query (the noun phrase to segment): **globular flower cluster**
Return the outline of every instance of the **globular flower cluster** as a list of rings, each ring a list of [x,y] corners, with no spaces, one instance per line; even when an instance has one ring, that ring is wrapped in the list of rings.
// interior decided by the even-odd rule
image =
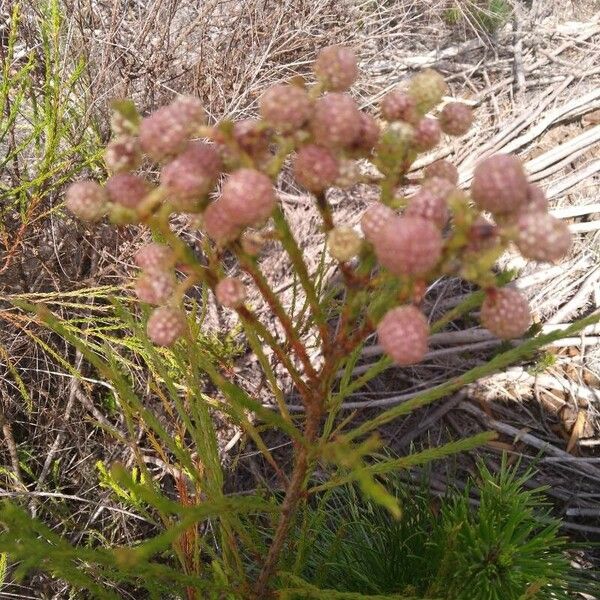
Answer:
[[[139,248],[135,256],[135,263],[139,268],[150,272],[163,271],[168,270],[174,267],[176,263],[176,259],[174,251],[168,246],[160,243],[150,243]]]
[[[157,162],[161,162],[178,154],[187,147],[189,140],[204,122],[205,118],[204,110],[201,104],[196,98],[183,96],[179,98],[169,105],[161,108],[142,120],[139,126],[139,140],[141,148],[150,158]]]
[[[167,347],[172,345],[185,334],[187,327],[187,323],[186,316],[183,310],[170,306],[161,306],[153,311],[148,320],[147,325],[147,333],[150,340],[157,345]]]
[[[115,204],[131,209],[136,209],[146,196],[150,188],[149,183],[141,177],[130,173],[119,173],[108,178],[104,188],[110,201]]]
[[[218,282],[215,289],[216,300],[222,305],[229,308],[237,308],[243,305],[246,298],[246,289],[243,283],[238,279],[234,277],[226,277]]]
[[[386,353],[393,359],[395,363],[402,366],[411,365],[422,361],[427,351],[427,341],[429,330],[428,322],[424,314],[417,308],[413,306],[399,306],[388,311],[378,325],[377,330],[379,341]]]
[[[175,269],[177,259],[173,250],[167,245],[156,243],[151,243],[143,246],[139,249],[135,257],[135,263],[141,270],[135,282],[135,292],[140,301],[145,303],[159,306],[153,313],[147,325],[147,332],[150,339],[158,345],[168,346],[175,342],[185,331],[185,315],[181,309],[169,305],[177,284]],[[170,324],[175,324],[171,329]]]
[[[438,177],[446,180],[455,186],[458,182],[458,169],[449,161],[444,159],[440,159],[427,166],[424,170],[424,176],[426,180],[430,180],[434,177]]]
[[[346,262],[357,256],[360,251],[362,245],[362,241],[359,235],[353,228],[344,226],[335,227],[329,232],[327,240],[328,250],[332,257],[341,262]]]
[[[502,339],[512,339],[520,336],[528,329],[531,323],[531,316],[529,306],[525,297],[516,289],[506,287],[492,290],[488,293],[481,307],[481,322],[487,329]]]
[[[282,133],[291,133],[301,128],[309,119],[312,107],[312,102],[307,92],[303,88],[293,85],[279,84],[270,88],[260,99],[260,112],[262,117],[267,124]]]
[[[192,212],[196,209],[198,202],[205,198],[215,184],[218,176],[222,169],[222,163],[220,155],[213,145],[201,142],[193,142],[180,154],[165,166],[161,172],[161,182],[168,192],[171,201],[177,209],[187,212]]]
[[[266,175],[255,169],[241,168],[230,175],[223,185],[220,200],[224,210],[234,224],[240,227],[261,225],[269,217],[276,205],[276,197],[274,188],[270,179]]]
[[[389,207],[382,203],[373,203],[364,212],[361,219],[361,227],[366,239],[372,243],[379,238],[380,235],[386,224],[392,220],[397,214]]]
[[[305,146],[298,151],[294,160],[293,168],[296,181],[308,190],[316,193],[321,192],[335,183],[340,173],[340,169],[339,162],[331,151],[324,147],[313,144]]]
[[[526,205],[528,185],[527,178],[520,160],[515,155],[497,154],[482,161],[476,166],[471,187],[471,193],[473,200],[479,208],[495,215],[500,215],[513,213]]]
[[[484,160],[476,167],[471,188],[471,194],[475,203],[482,209],[490,212],[497,219],[501,229],[512,238],[522,255],[526,258],[539,261],[554,262],[565,256],[571,247],[571,235],[565,222],[554,217],[548,213],[548,203],[543,192],[539,187],[529,183],[522,165],[518,158],[511,155],[498,154]]]
[[[358,74],[358,68],[355,54],[351,48],[339,46],[330,46],[323,49],[318,56],[314,66],[314,71],[317,79],[323,84],[325,88],[334,91],[346,91],[356,81]]]
[[[374,250],[380,264],[385,267],[392,273],[399,276],[424,276],[437,265],[441,257],[443,241],[442,236],[435,222],[419,216],[411,216],[401,215],[387,221],[373,242]]]
[[[84,180],[73,183],[67,191],[65,203],[68,209],[76,216],[85,221],[95,222],[101,220],[105,215],[107,211],[107,192],[98,184],[90,180]]]
[[[495,154],[477,164],[469,192],[458,188],[460,175],[450,160],[439,159],[424,168],[416,190],[407,176],[419,154],[433,150],[447,136],[465,136],[473,123],[473,111],[467,104],[443,98],[449,92],[442,75],[428,68],[385,94],[376,115],[362,110],[348,90],[360,75],[354,50],[334,45],[320,51],[313,67],[316,84],[296,80],[271,86],[259,99],[259,118],[209,125],[199,99],[183,96],[141,119],[127,110],[113,116],[114,138],[106,148],[105,159],[110,176],[104,186],[90,180],[75,182],[67,192],[66,207],[81,219],[94,222],[108,215],[115,223],[143,223],[168,229],[171,215],[190,212],[207,237],[210,259],[201,263],[220,305],[243,312],[248,290],[241,280],[210,270],[226,249],[247,260],[258,261],[266,239],[278,240],[270,226],[284,218],[275,184],[280,172],[288,166],[296,185],[317,197],[330,257],[343,264],[344,275],[354,286],[365,285],[365,293],[353,297],[371,299],[377,310],[368,304],[362,307],[364,318],[376,329],[382,347],[398,365],[412,365],[427,356],[429,323],[419,306],[428,283],[443,275],[459,275],[484,288],[487,293],[481,311],[481,323],[501,339],[519,337],[529,328],[531,317],[525,297],[513,288],[498,288],[492,267],[501,252],[512,242],[527,259],[556,262],[570,250],[570,235],[566,225],[550,215],[543,190],[529,182],[521,161],[516,156]],[[156,306],[147,323],[148,336],[155,344],[169,346],[187,332],[185,314],[181,305],[189,280],[178,281],[176,266],[187,277],[189,256],[180,247],[154,243],[142,247],[134,259],[140,270],[134,289],[140,301]],[[336,220],[328,200],[329,187],[349,188],[358,182],[379,186],[380,198],[368,206],[360,220],[360,231]],[[144,159],[157,165],[159,177],[152,180],[137,172]],[[365,160],[379,171],[377,177],[363,176]]]
[[[439,119],[441,130],[448,135],[457,136],[461,136],[467,133],[471,126],[473,121],[473,113],[471,108],[466,104],[459,102],[450,102],[441,110]]]
[[[405,216],[419,217],[433,223],[441,230],[445,227],[449,218],[449,211],[447,201],[448,196],[441,193],[433,187],[423,186],[416,194],[409,199],[405,212]]]

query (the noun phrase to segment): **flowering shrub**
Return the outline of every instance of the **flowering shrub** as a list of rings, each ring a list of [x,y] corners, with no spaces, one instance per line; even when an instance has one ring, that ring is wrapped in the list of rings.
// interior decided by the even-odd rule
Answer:
[[[468,132],[473,120],[472,109],[462,102],[448,102],[436,118],[426,115],[440,103],[446,88],[443,78],[431,69],[414,76],[406,88],[395,88],[382,99],[381,110],[385,123],[380,126],[372,115],[360,111],[354,99],[346,93],[358,75],[356,59],[349,48],[332,46],[321,51],[314,66],[317,84],[277,84],[266,91],[260,101],[261,120],[206,126],[204,109],[196,99],[184,96],[135,123],[132,118],[106,150],[107,167],[114,172],[103,187],[91,181],[77,181],[67,192],[67,207],[83,220],[96,221],[105,213],[116,222],[142,222],[164,233],[170,216],[178,211],[203,215],[203,230],[215,242],[209,252],[217,260],[226,247],[241,257],[241,266],[255,277],[260,258],[251,257],[240,242],[246,228],[269,228],[269,219],[276,211],[278,235],[286,228],[274,184],[287,156],[291,156],[295,181],[314,195],[321,212],[331,257],[343,264],[347,284],[375,295],[394,279],[397,283],[387,302],[388,315],[370,313],[368,295],[360,294],[353,304],[354,322],[364,321],[354,346],[376,328],[391,357],[404,356],[399,365],[420,362],[427,351],[427,326],[412,327],[426,321],[419,311],[422,288],[441,275],[458,274],[487,291],[482,313],[483,324],[499,337],[509,339],[523,335],[531,323],[525,299],[515,290],[497,290],[493,270],[494,259],[513,241],[527,259],[557,261],[569,251],[571,237],[565,224],[549,215],[542,191],[528,182],[522,165],[516,156],[499,154],[488,157],[475,168],[470,197],[456,187],[458,175],[451,163],[442,159],[426,168],[419,190],[405,197],[406,174],[419,153],[439,145],[442,133],[458,137]],[[354,167],[352,184],[366,181],[357,165],[360,160],[370,161],[382,172],[380,202],[367,208],[361,223],[364,239],[344,224],[336,225],[325,192],[339,181],[342,165],[351,160]],[[174,264],[143,269],[135,289],[142,302],[171,306],[170,312],[157,308],[149,322],[148,334],[155,343],[174,342],[186,333],[174,311],[179,310],[184,295],[175,287]],[[239,279],[221,280],[218,270],[192,263],[177,238],[176,261],[189,275],[183,285],[187,290],[201,279],[209,282],[220,304],[243,311],[245,292]],[[138,166],[140,149],[161,166],[159,187],[128,171]],[[490,243],[482,250],[479,225],[484,210],[496,219],[484,232]],[[316,320],[323,315],[318,299],[306,281]],[[403,320],[394,304],[403,304],[415,314]],[[321,327],[323,350],[337,346]],[[407,334],[413,346],[406,350],[389,345],[394,338],[403,345]],[[155,244],[140,250],[140,255],[162,250]],[[173,335],[164,336],[165,326],[173,323]],[[218,177],[224,176],[219,192]],[[191,141],[200,136],[205,142]]]
[[[443,77],[429,69],[384,96],[380,109],[382,121],[360,109],[348,90],[359,74],[353,51],[336,46],[323,49],[314,64],[315,83],[300,81],[272,86],[259,100],[260,118],[207,125],[204,109],[196,98],[182,97],[141,119],[130,103],[120,103],[113,119],[114,140],[107,146],[106,163],[111,174],[104,185],[90,181],[78,181],[67,190],[66,208],[90,223],[106,217],[118,225],[137,223],[149,227],[158,241],[139,248],[135,261],[140,271],[133,290],[141,302],[154,306],[146,323],[147,338],[157,346],[168,347],[181,364],[196,412],[191,421],[166,370],[160,371],[188,432],[195,432],[197,418],[203,423],[202,438],[194,437],[190,450],[184,434],[176,446],[113,369],[85,347],[81,351],[96,367],[118,379],[124,402],[140,413],[200,487],[195,501],[202,510],[192,513],[177,509],[181,521],[153,546],[156,552],[169,540],[185,570],[207,585],[201,550],[188,543],[198,521],[221,512],[220,561],[212,586],[231,597],[266,598],[285,587],[285,574],[278,569],[299,507],[311,493],[310,478],[319,460],[339,473],[318,490],[352,481],[395,516],[401,514],[396,500],[374,476],[401,467],[394,459],[372,463],[380,443],[372,430],[526,355],[551,340],[583,328],[585,321],[563,331],[530,339],[474,369],[382,413],[350,430],[347,422],[334,432],[335,419],[346,397],[362,387],[392,363],[404,366],[420,363],[427,355],[429,335],[481,303],[481,323],[502,340],[525,336],[532,320],[526,300],[518,290],[500,286],[493,263],[513,242],[528,259],[556,261],[569,252],[570,236],[565,224],[549,215],[542,191],[529,183],[518,157],[499,154],[487,158],[475,168],[470,194],[457,187],[458,172],[450,162],[440,159],[427,167],[419,181],[406,177],[419,154],[438,146],[444,135],[463,136],[474,120],[467,104],[451,102],[438,109],[447,90]],[[223,493],[215,433],[198,388],[198,371],[207,376],[224,397],[223,410],[244,427],[286,489],[264,549],[258,550],[238,519],[227,518],[221,510],[273,510],[244,497],[233,507]],[[278,410],[266,409],[218,368],[196,345],[197,323],[186,315],[185,294],[198,285],[211,288],[219,305],[236,312],[268,383]],[[318,288],[283,210],[275,182],[289,163],[294,181],[311,196],[319,212],[327,253],[338,263],[346,291],[335,328],[330,327],[332,306]],[[265,239],[276,243],[275,249],[291,263],[306,300],[306,310],[294,319],[260,269]],[[484,290],[432,324],[421,308],[428,284],[442,276],[459,276]],[[350,186],[361,182],[379,189],[379,200],[366,208],[358,230],[338,220],[328,200],[327,188]],[[294,444],[294,461],[290,474],[274,460],[247,412],[289,435]],[[265,326],[250,303],[250,285],[225,273],[223,258],[232,256],[281,326],[284,339],[280,339]],[[201,258],[171,228],[172,216],[188,212],[206,236]],[[269,346],[279,371],[284,368],[302,402],[303,416],[292,419],[274,368],[262,349]],[[374,332],[387,355],[355,380],[352,372],[367,338]],[[416,464],[481,444],[493,436],[482,434],[410,458]],[[114,565],[135,579],[135,566],[153,555],[149,550],[134,555],[118,549]],[[143,159],[159,166],[158,182],[133,173]],[[121,476],[121,480],[152,505],[167,510],[152,493]],[[319,362],[310,357],[306,342],[309,331],[318,339]],[[199,597],[200,583],[185,582],[188,598]],[[248,567],[238,546],[259,557]],[[49,317],[47,322],[60,331],[58,322]],[[199,460],[212,467],[195,467]]]

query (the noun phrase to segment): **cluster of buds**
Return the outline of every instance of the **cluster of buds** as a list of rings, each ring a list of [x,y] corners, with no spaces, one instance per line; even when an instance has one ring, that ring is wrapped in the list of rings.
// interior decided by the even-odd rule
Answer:
[[[486,289],[486,299],[481,311],[482,324],[503,339],[521,336],[529,327],[530,315],[526,300],[514,289],[497,288],[493,267],[497,258],[513,242],[527,259],[555,262],[569,251],[570,236],[565,224],[549,215],[547,202],[541,189],[529,183],[519,158],[500,154],[485,159],[475,170],[470,194],[458,188],[458,171],[448,160],[439,160],[425,167],[418,191],[406,196],[407,174],[419,154],[434,149],[446,136],[463,136],[469,131],[474,117],[469,105],[453,101],[442,104],[448,89],[441,75],[429,68],[391,91],[382,100],[378,117],[361,110],[348,90],[358,77],[357,60],[351,48],[332,46],[320,51],[313,69],[316,81],[313,85],[301,80],[272,86],[260,97],[258,118],[207,125],[204,111],[197,98],[183,97],[141,119],[130,103],[120,103],[113,119],[114,138],[104,154],[110,176],[104,186],[89,180],[76,182],[67,192],[66,206],[82,220],[97,221],[107,215],[116,223],[143,223],[164,230],[174,213],[193,213],[210,243],[210,267],[226,248],[257,261],[260,257],[262,232],[275,212],[282,218],[274,182],[289,162],[295,183],[314,196],[321,212],[330,255],[355,273],[354,286],[360,281],[371,294],[357,295],[366,302],[361,313],[377,330],[381,345],[398,365],[417,364],[427,353],[428,323],[419,306],[428,283],[442,275],[458,275]],[[139,300],[157,306],[148,322],[148,336],[157,344],[170,345],[186,332],[175,266],[187,258],[164,245],[151,244],[141,249],[135,261],[142,270],[135,287]],[[326,198],[329,187],[348,187],[360,182],[380,186],[380,200],[366,209],[359,224],[363,234],[344,224],[336,225]],[[221,277],[215,267],[207,280],[220,304],[238,311],[245,303],[246,289],[239,279]],[[159,180],[150,181],[136,172],[144,159],[160,166]],[[378,180],[361,175],[361,161],[368,161],[380,171]],[[381,290],[390,295],[381,311]],[[372,311],[373,298],[380,308]]]
[[[167,245],[156,243],[150,243],[141,247],[136,254],[135,263],[141,269],[135,284],[135,293],[142,302],[157,306],[147,323],[147,333],[149,337],[156,345],[169,346],[185,333],[186,327],[185,313],[180,309],[170,304],[175,292],[177,281],[175,272],[176,256],[173,250]]]

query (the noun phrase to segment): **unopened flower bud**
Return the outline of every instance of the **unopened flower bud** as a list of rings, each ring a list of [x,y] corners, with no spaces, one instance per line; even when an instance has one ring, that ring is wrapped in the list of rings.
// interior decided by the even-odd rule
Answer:
[[[403,121],[412,125],[416,125],[419,119],[419,115],[417,111],[415,99],[404,90],[398,87],[392,90],[385,95],[381,103],[381,109],[382,117],[388,121]]]
[[[122,136],[110,141],[106,148],[104,158],[107,169],[112,173],[118,173],[132,171],[138,168],[141,162],[141,154],[137,138],[129,136]]]
[[[404,366],[416,364],[423,360],[428,350],[429,327],[425,316],[418,308],[411,306],[402,306],[389,310],[377,326],[378,341],[385,351],[397,365]]]
[[[415,102],[418,113],[422,116],[440,103],[444,95],[447,91],[447,86],[442,76],[432,69],[427,69],[413,76],[410,82],[408,92]]]
[[[471,188],[471,194],[474,201],[480,208],[495,214],[505,214],[517,211],[527,202],[528,188],[528,182],[521,162],[515,155],[496,154],[480,162],[475,168]]]
[[[363,214],[360,222],[361,228],[367,240],[371,242],[379,236],[383,228],[389,221],[398,216],[391,208],[379,202],[370,204]]]
[[[339,92],[347,90],[354,82],[358,75],[358,68],[355,52],[350,48],[342,46],[330,46],[321,50],[318,55],[314,67],[314,71],[317,78],[324,86],[327,90]]]
[[[531,321],[530,309],[526,298],[518,290],[511,288],[500,288],[489,291],[481,307],[480,317],[482,325],[499,338],[504,339],[512,339],[522,336],[529,328]]]
[[[165,271],[175,266],[176,259],[175,254],[171,248],[165,244],[155,243],[149,243],[139,248],[134,259],[135,264],[140,268],[146,271]]]
[[[105,189],[108,195],[109,200],[114,203],[129,209],[135,210],[144,199],[150,190],[150,186],[148,182],[140,176],[128,173],[119,173],[108,178],[105,185]]]
[[[186,317],[184,312],[179,309],[167,306],[163,306],[154,310],[150,316],[147,323],[147,334],[149,338],[154,344],[167,347],[172,345],[185,334],[187,327]]]
[[[424,152],[432,149],[439,143],[441,135],[439,123],[436,119],[428,118],[424,118],[420,120],[415,128],[414,139],[415,148],[420,152]]]
[[[438,177],[447,180],[454,185],[456,185],[458,181],[458,172],[455,166],[445,159],[440,159],[427,166],[424,170],[424,178],[429,179],[434,177]]]
[[[111,110],[110,123],[113,136],[117,138],[123,136],[127,137],[136,135],[138,131],[140,119],[138,112],[133,101],[126,99],[120,99],[112,102]]]
[[[362,239],[353,228],[340,226],[334,228],[328,233],[327,242],[329,254],[335,259],[341,262],[346,262],[357,256],[360,251],[362,244]]]
[[[453,136],[461,136],[468,132],[473,122],[473,110],[467,105],[460,102],[450,102],[444,106],[439,116],[439,120],[442,131],[447,134]]]
[[[107,211],[107,196],[105,190],[97,183],[90,180],[82,180],[71,184],[66,193],[66,206],[69,211],[82,220],[93,222],[101,220]]]
[[[521,253],[524,257],[533,260],[547,262],[555,262],[566,256],[570,249],[572,241],[571,234],[566,223],[545,212],[526,211],[516,217],[517,236],[515,242]]]
[[[264,120],[275,129],[283,133],[290,133],[301,128],[307,121],[309,117],[311,109],[311,102],[305,90],[298,86],[282,84],[278,84],[273,86],[266,91],[260,100],[260,113]]]
[[[416,156],[413,145],[414,137],[414,128],[406,123],[402,122],[394,122],[383,132],[376,149],[377,165],[384,174],[391,173],[407,169]]]
[[[329,149],[319,146],[313,144],[309,144],[301,148],[294,159],[293,164],[294,177],[298,183],[310,191],[315,193],[319,193],[334,184],[339,175],[339,168],[338,161]]]
[[[215,294],[218,303],[229,308],[237,308],[243,305],[246,299],[246,289],[243,283],[239,279],[232,277],[228,277],[219,281],[215,288]]]
[[[158,305],[166,303],[174,292],[176,281],[174,274],[168,271],[151,270],[153,271],[142,272],[137,279],[135,287],[135,292],[138,298],[145,303]]]
[[[262,173],[254,169],[242,168],[232,173],[223,185],[221,199],[222,206],[227,211],[229,220],[241,226],[252,226],[261,224],[270,216],[276,205],[275,191],[270,179]]]
[[[440,259],[442,250],[442,237],[438,228],[430,221],[417,217],[401,216],[387,222],[377,237],[372,240],[379,263],[395,275],[423,275],[434,268]]]
[[[311,129],[315,142],[319,145],[334,148],[350,147],[358,138],[361,132],[362,120],[361,114],[354,100],[346,94],[331,92],[320,98],[316,101],[313,116],[311,122]]]
[[[113,225],[122,226],[139,223],[140,219],[138,212],[134,209],[128,208],[120,204],[112,204],[109,206],[108,215],[109,220]]]

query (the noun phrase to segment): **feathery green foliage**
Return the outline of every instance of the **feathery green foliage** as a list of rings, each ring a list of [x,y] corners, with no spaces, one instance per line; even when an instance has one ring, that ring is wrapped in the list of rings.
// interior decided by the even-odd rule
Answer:
[[[0,169],[10,176],[10,180],[0,181],[0,192],[5,202],[0,209],[4,211],[15,208],[20,212],[24,226],[49,208],[39,205],[48,195],[58,190],[82,170],[99,166],[101,154],[101,140],[95,125],[86,115],[87,109],[85,102],[87,95],[85,65],[82,61],[70,63],[64,50],[65,40],[64,14],[58,0],[46,0],[36,5],[31,25],[35,28],[35,38],[41,40],[40,45],[17,54],[17,41],[27,40],[22,35],[22,10],[20,1],[13,3],[11,16],[8,25],[8,44],[2,62],[2,77],[0,81],[0,142],[9,149],[0,161]]]
[[[504,461],[498,474],[492,474],[482,463],[476,476],[464,490],[451,490],[440,499],[431,496],[424,488],[416,491],[398,477],[387,478],[386,484],[402,508],[402,517],[395,519],[379,505],[363,495],[353,486],[344,487],[322,497],[304,516],[306,524],[301,534],[311,541],[302,560],[294,568],[304,579],[319,588],[369,595],[400,595],[449,600],[519,600],[527,598],[548,600],[573,597],[574,592],[592,592],[598,585],[597,574],[577,571],[571,567],[567,552],[573,546],[559,533],[560,521],[552,516],[542,488],[525,489],[532,471],[518,474],[518,466],[509,468]],[[476,506],[472,506],[472,491],[478,498]]]
[[[508,0],[453,0],[453,5],[446,9],[443,13],[444,20],[450,25],[454,25],[462,21],[464,21],[480,30],[489,34],[494,33],[505,25],[510,18],[513,12],[513,8]]]

